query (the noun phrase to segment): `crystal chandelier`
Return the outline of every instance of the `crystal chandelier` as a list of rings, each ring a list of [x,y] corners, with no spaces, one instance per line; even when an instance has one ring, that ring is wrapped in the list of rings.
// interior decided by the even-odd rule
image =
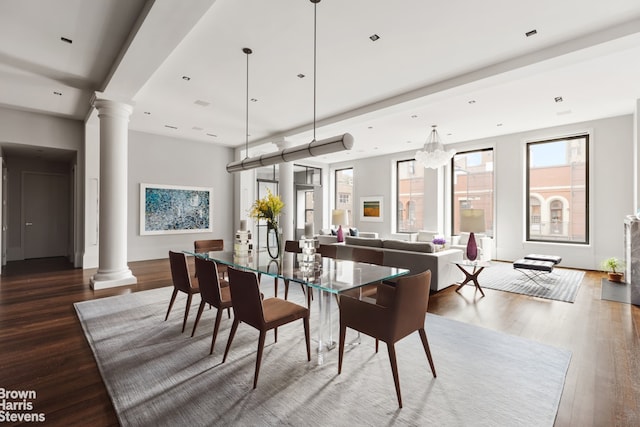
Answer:
[[[432,125],[432,130],[428,139],[422,151],[417,151],[415,155],[415,160],[425,168],[431,168],[435,169],[444,165],[451,160],[455,153],[455,150],[445,150],[438,133],[436,129],[436,125]]]

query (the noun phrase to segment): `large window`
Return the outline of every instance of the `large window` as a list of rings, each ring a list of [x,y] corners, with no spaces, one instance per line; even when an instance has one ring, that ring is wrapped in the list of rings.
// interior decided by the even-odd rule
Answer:
[[[345,209],[348,213],[349,224],[353,226],[353,171],[353,168],[335,170],[335,209]]]
[[[423,225],[424,217],[423,213],[424,207],[424,168],[416,164],[415,160],[397,161],[397,186],[396,190],[397,198],[397,217],[396,229],[398,233],[416,232],[423,229]]]
[[[527,143],[527,198],[528,202],[526,217],[527,241],[546,241],[589,244],[588,223],[588,159],[589,139],[587,134],[572,137]]]
[[[493,149],[478,150],[458,153],[452,158],[452,183],[451,187],[452,193],[452,222],[452,235],[458,235],[460,231],[460,210],[465,209],[484,209],[485,227],[485,234],[493,238],[493,210],[494,202]]]

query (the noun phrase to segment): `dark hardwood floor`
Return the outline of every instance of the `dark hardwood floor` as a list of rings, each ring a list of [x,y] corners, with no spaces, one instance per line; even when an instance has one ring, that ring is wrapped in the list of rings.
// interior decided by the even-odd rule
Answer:
[[[91,351],[85,339],[73,307],[74,302],[171,285],[168,260],[133,262],[128,265],[138,279],[138,285],[94,292],[90,289],[89,278],[96,270],[72,269],[66,261],[59,259],[48,259],[9,263],[0,277],[0,388],[7,390],[33,390],[37,393],[31,412],[45,414],[47,425],[57,426],[82,425],[102,426],[117,425],[117,420]],[[469,286],[457,293],[451,287],[431,296],[429,311],[443,316],[570,350],[572,357],[555,425],[560,426],[640,426],[640,307],[600,300],[600,283],[603,273],[587,272],[574,304],[539,299],[486,289],[486,297],[482,298]]]

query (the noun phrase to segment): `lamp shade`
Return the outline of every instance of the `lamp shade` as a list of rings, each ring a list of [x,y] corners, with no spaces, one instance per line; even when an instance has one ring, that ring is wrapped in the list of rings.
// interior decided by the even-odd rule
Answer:
[[[464,232],[481,233],[486,232],[485,223],[485,217],[483,209],[462,209],[460,213],[460,231]]]
[[[332,211],[332,224],[337,226],[344,225],[348,225],[348,214],[346,210],[342,209],[336,209]]]

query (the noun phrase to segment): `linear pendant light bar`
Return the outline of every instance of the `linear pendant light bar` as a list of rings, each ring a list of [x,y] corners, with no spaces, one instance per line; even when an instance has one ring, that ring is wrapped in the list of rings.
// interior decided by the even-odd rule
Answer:
[[[279,163],[293,161],[311,157],[329,154],[345,150],[349,150],[353,147],[354,139],[350,133],[343,134],[317,141],[315,140],[307,144],[303,144],[276,152],[250,158],[246,158],[242,160],[230,163],[226,166],[227,172],[232,173],[251,169],[264,166],[274,165]]]
[[[352,135],[348,133],[316,141],[316,47],[317,41],[316,36],[317,32],[316,7],[320,0],[310,0],[314,5],[314,84],[313,103],[314,107],[313,116],[313,139],[310,143],[284,149],[278,152],[265,154],[264,155],[248,158],[248,138],[246,141],[246,146],[245,159],[229,163],[226,167],[228,173],[232,173],[280,163],[293,161],[315,156],[325,155],[345,150],[349,150],[353,147],[354,139]],[[248,55],[251,51],[242,50]],[[247,63],[247,82],[248,80],[248,61]],[[248,115],[247,117],[247,129],[248,127]]]

